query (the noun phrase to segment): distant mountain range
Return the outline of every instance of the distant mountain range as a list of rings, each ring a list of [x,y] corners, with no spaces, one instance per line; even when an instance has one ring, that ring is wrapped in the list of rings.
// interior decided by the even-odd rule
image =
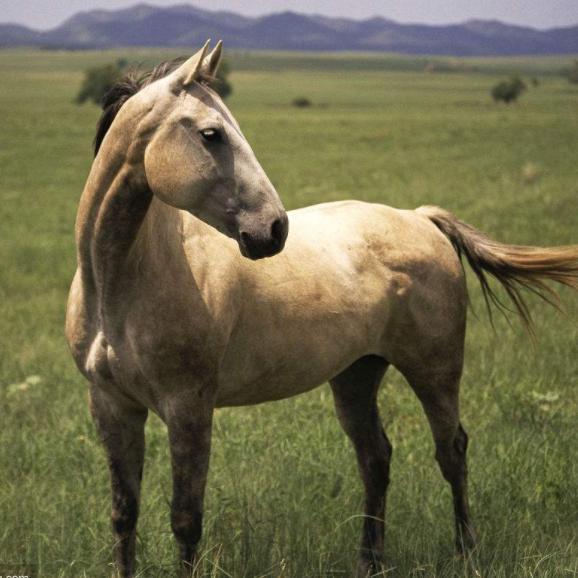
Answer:
[[[139,4],[130,8],[113,11],[97,10],[78,13],[56,28],[46,31],[38,31],[16,24],[0,24],[0,47],[25,46],[80,49],[136,46],[177,47],[181,46],[194,47],[201,45],[207,38],[223,39],[227,47],[252,50],[383,51],[409,54],[471,56],[514,55],[578,54],[578,26],[540,30],[493,21],[472,20],[462,24],[438,26],[399,23],[385,18],[376,17],[362,21],[285,12],[255,18],[242,16],[231,12],[216,12],[204,10],[188,5],[161,7],[145,4]]]

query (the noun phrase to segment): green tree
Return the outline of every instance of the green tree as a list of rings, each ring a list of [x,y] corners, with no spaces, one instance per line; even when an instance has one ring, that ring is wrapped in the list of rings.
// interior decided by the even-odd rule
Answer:
[[[507,104],[515,102],[522,93],[527,89],[526,85],[522,79],[516,76],[506,80],[502,81],[493,86],[491,92],[492,98],[497,102],[503,102]]]
[[[87,101],[91,101],[98,105],[102,103],[103,98],[107,91],[121,78],[128,63],[123,59],[118,59],[115,63],[111,63],[101,66],[91,68],[85,71],[85,76],[83,82],[75,100],[76,104],[82,104]]]

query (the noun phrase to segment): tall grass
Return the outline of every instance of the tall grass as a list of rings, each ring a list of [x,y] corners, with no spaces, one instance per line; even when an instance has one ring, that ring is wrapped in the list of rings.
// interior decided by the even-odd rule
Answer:
[[[498,73],[489,64],[486,73],[429,73],[375,69],[372,57],[331,57],[332,62],[265,55],[269,65],[233,65],[234,93],[229,104],[288,208],[351,197],[411,208],[424,203],[441,205],[502,241],[548,245],[576,243],[578,186],[575,152],[578,145],[578,93],[562,79],[546,76],[512,108],[493,105],[488,93]],[[92,577],[110,574],[109,497],[106,463],[87,412],[86,386],[71,362],[62,333],[66,293],[74,268],[73,225],[77,202],[91,162],[91,142],[98,109],[71,104],[85,67],[120,56],[116,54],[0,51],[0,119],[0,322],[0,568],[26,564],[43,577]],[[472,312],[470,316],[462,400],[463,421],[471,437],[470,468],[472,507],[481,542],[469,560],[454,557],[450,493],[435,464],[431,437],[419,404],[395,369],[387,372],[379,402],[394,452],[387,522],[387,576],[434,576],[557,577],[578,575],[578,462],[576,458],[578,394],[577,296],[562,290],[567,312],[562,316],[532,299],[539,340],[533,348],[520,326],[497,317],[495,332],[487,321],[480,292],[471,279]],[[362,493],[353,453],[334,418],[330,392],[325,386],[303,396],[262,406],[217,410],[201,562],[207,576],[266,577],[347,576],[353,567],[361,522]],[[147,425],[147,454],[138,545],[140,576],[172,576],[176,552],[167,515],[171,489],[166,431],[154,415]],[[291,107],[292,98],[305,95],[317,105],[300,111]],[[167,53],[137,52],[135,58],[157,60]],[[532,179],[524,177],[528,163],[537,168]],[[516,61],[500,61],[500,66],[517,68]]]

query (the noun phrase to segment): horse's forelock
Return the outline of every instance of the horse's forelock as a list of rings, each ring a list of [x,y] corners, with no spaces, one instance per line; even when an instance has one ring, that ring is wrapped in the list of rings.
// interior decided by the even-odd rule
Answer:
[[[150,71],[131,70],[120,80],[111,87],[105,94],[102,101],[102,107],[103,111],[97,123],[97,128],[94,143],[94,151],[95,157],[98,152],[105,136],[121,108],[129,98],[153,82],[165,77],[173,71],[184,62],[187,58],[181,57],[163,62]],[[198,82],[209,83],[214,79],[207,77],[200,77]]]

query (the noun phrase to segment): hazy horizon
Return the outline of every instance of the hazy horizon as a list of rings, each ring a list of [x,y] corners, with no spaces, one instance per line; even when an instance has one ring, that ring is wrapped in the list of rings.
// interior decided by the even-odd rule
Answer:
[[[482,3],[469,0],[433,0],[426,5],[420,2],[391,1],[385,8],[382,3],[371,0],[359,0],[354,7],[349,3],[326,0],[309,0],[304,7],[302,2],[293,0],[270,0],[265,3],[255,0],[197,0],[193,2],[174,0],[157,0],[149,2],[140,2],[136,0],[21,0],[17,3],[0,0],[1,22],[19,24],[38,29],[54,28],[78,12],[101,9],[115,10],[143,3],[159,6],[169,6],[177,4],[188,4],[205,10],[234,12],[248,16],[259,16],[289,10],[302,13],[356,19],[364,19],[375,16],[385,17],[403,23],[414,23],[435,25],[458,23],[473,19],[496,20],[515,25],[528,26],[540,29],[578,25],[578,2],[574,0],[553,0],[548,6],[536,0],[529,0],[520,5],[508,5],[498,0],[489,0]]]

